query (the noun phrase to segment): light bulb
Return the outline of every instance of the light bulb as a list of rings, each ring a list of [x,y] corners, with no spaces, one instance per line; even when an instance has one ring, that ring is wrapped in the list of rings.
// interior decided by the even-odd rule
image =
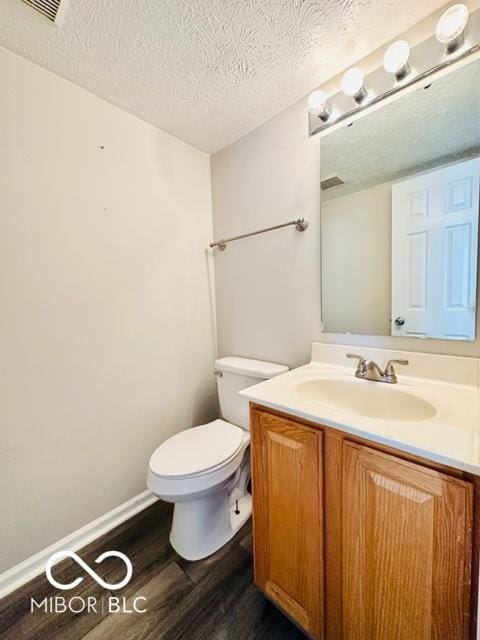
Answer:
[[[316,90],[309,95],[307,105],[307,109],[309,113],[318,117],[322,120],[326,122],[329,118],[331,114],[331,109],[328,103],[327,95],[321,90]]]
[[[457,49],[464,41],[464,33],[469,17],[469,11],[465,4],[457,4],[452,6],[443,13],[437,24],[435,34],[438,41],[446,46],[447,51],[451,52]]]
[[[346,95],[354,98],[357,102],[361,102],[366,95],[366,92],[363,85],[364,79],[364,74],[362,70],[356,66],[346,71],[342,79],[342,90]]]
[[[409,73],[410,69],[408,63],[410,52],[410,45],[404,40],[399,40],[390,45],[385,53],[383,63],[384,69],[389,73],[394,75],[397,80],[405,77]]]

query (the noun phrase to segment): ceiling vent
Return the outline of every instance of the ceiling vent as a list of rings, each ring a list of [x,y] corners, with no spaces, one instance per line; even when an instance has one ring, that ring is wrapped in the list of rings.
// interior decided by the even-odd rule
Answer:
[[[326,190],[340,185],[345,184],[345,183],[342,179],[337,176],[332,176],[334,177],[328,177],[321,181],[321,188],[322,190]]]
[[[55,22],[58,13],[60,8],[61,0],[21,0],[26,4],[33,8],[53,22]]]

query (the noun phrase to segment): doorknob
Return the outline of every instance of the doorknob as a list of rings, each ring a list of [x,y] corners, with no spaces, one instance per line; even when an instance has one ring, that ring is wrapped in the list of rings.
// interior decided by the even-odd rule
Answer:
[[[399,316],[395,318],[395,325],[399,327],[404,325],[405,323],[405,318],[400,316]]]

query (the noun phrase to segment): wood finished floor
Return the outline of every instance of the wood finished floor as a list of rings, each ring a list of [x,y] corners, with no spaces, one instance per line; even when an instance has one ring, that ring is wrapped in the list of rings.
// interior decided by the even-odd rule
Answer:
[[[72,561],[68,560],[57,566],[53,573],[61,582],[67,582],[82,574],[84,581],[72,591],[58,591],[50,585],[43,574],[0,601],[0,640],[254,640],[305,640],[305,636],[264,597],[253,584],[252,567],[251,528],[248,523],[231,542],[211,557],[197,562],[188,562],[179,557],[170,546],[168,540],[171,518],[171,506],[161,502],[157,502],[137,516],[90,544],[78,553],[91,566],[95,558],[104,551],[117,550],[126,554],[133,563],[134,573],[130,582],[123,590],[108,594]],[[40,602],[43,598],[57,595],[101,598],[110,595],[125,597],[130,604],[136,596],[145,596],[147,612],[142,614],[60,613],[30,612],[30,597]],[[122,563],[112,558],[95,567],[97,573],[112,583],[122,579],[125,571]]]

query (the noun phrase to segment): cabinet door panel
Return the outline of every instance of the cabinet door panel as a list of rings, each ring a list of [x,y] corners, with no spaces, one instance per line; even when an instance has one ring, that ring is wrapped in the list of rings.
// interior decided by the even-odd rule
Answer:
[[[252,447],[252,467],[255,579],[261,589],[314,638],[321,638],[323,626],[323,528],[322,505],[322,433],[268,413],[252,410],[251,417]]]
[[[468,638],[470,571],[472,536],[472,486],[466,482],[363,446],[348,442],[344,444],[343,489],[343,612],[344,640],[462,640]]]

